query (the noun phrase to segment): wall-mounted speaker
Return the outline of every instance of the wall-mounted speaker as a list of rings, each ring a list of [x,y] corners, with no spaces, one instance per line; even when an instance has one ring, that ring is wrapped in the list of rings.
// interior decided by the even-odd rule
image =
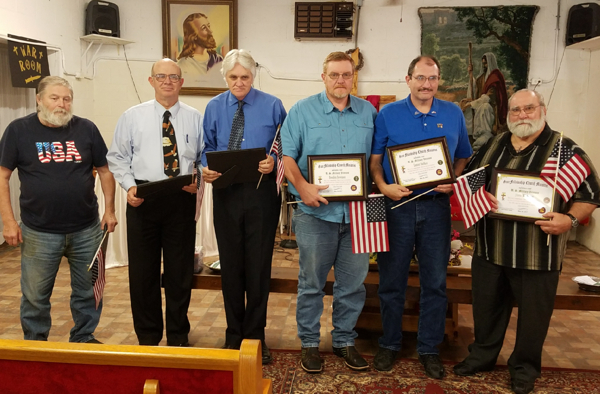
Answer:
[[[567,25],[566,46],[582,41],[595,37],[600,35],[600,6],[596,3],[582,3],[571,7],[569,11]]]
[[[115,37],[120,37],[120,27],[118,6],[116,4],[103,1],[93,0],[87,5],[86,12],[85,34],[97,34]]]

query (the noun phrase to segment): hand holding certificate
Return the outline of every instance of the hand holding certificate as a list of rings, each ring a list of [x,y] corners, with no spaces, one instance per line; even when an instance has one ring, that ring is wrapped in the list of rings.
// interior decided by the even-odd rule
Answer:
[[[529,172],[510,170],[502,170],[494,169],[492,176],[491,190],[498,201],[498,210],[494,213],[488,215],[493,218],[532,222],[545,219],[542,215],[553,211],[553,188],[540,178],[538,174]]]
[[[453,183],[456,181],[445,137],[440,137],[412,143],[393,146],[387,148],[388,157],[394,178],[396,183],[410,189],[418,189],[432,187],[446,183]]]
[[[341,154],[339,155],[308,155],[308,173],[309,177],[308,182],[317,185],[329,186],[327,188],[319,191],[319,194],[324,197],[329,201],[339,201],[366,200],[367,196],[366,154]]]

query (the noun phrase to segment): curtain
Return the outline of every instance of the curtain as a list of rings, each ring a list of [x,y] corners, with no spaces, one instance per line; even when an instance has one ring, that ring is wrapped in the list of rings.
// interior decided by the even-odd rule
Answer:
[[[35,89],[19,88],[13,88],[11,82],[7,48],[6,44],[0,44],[0,139],[9,123],[16,119],[36,111]],[[9,183],[11,204],[15,218],[20,224],[20,205],[19,207],[20,185],[16,168],[12,175]],[[5,241],[2,235],[3,225],[4,224],[0,223],[0,244]]]

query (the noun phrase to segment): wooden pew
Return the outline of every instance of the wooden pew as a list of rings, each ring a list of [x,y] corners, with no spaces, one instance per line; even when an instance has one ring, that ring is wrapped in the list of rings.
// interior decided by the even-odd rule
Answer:
[[[12,340],[0,340],[0,390],[2,394],[54,393],[119,394],[123,393],[166,394],[206,393],[219,394],[272,394],[272,380],[262,378],[261,344],[259,340],[244,340],[239,350],[162,347],[108,345]]]

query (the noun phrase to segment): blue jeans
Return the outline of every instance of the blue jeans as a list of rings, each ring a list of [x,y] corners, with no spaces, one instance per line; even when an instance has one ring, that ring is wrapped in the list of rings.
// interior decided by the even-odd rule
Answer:
[[[61,260],[63,256],[68,258],[70,269],[72,291],[70,301],[71,313],[75,324],[70,333],[69,342],[86,342],[94,338],[93,333],[99,322],[102,309],[102,302],[96,311],[92,282],[92,272],[87,270],[100,244],[102,233],[99,220],[91,226],[78,232],[67,234],[58,234],[39,232],[21,224],[23,240],[21,247],[21,287],[22,293],[20,313],[22,326],[25,340],[47,340],[51,326],[50,306],[50,299]]]
[[[390,252],[378,253],[378,264],[380,279],[378,295],[380,299],[383,330],[383,335],[379,340],[380,347],[397,351],[401,349],[402,333],[402,318],[405,305],[405,298],[411,258],[415,249],[419,264],[419,275],[421,287],[417,353],[422,354],[439,354],[437,347],[443,340],[447,305],[446,288],[446,275],[450,252],[450,240],[451,222],[449,196],[440,193],[434,199],[424,200],[416,199],[396,209],[390,209],[399,203],[386,198],[386,211],[388,223],[388,232],[390,243]]]
[[[299,250],[299,273],[296,320],[302,347],[318,347],[320,342],[320,320],[323,310],[324,289],[328,273],[334,267],[335,282],[333,288],[333,306],[332,319],[334,328],[331,333],[333,347],[353,346],[357,335],[354,328],[364,305],[366,293],[363,283],[368,272],[368,254],[352,254],[350,224],[327,222],[295,209],[292,224]]]

